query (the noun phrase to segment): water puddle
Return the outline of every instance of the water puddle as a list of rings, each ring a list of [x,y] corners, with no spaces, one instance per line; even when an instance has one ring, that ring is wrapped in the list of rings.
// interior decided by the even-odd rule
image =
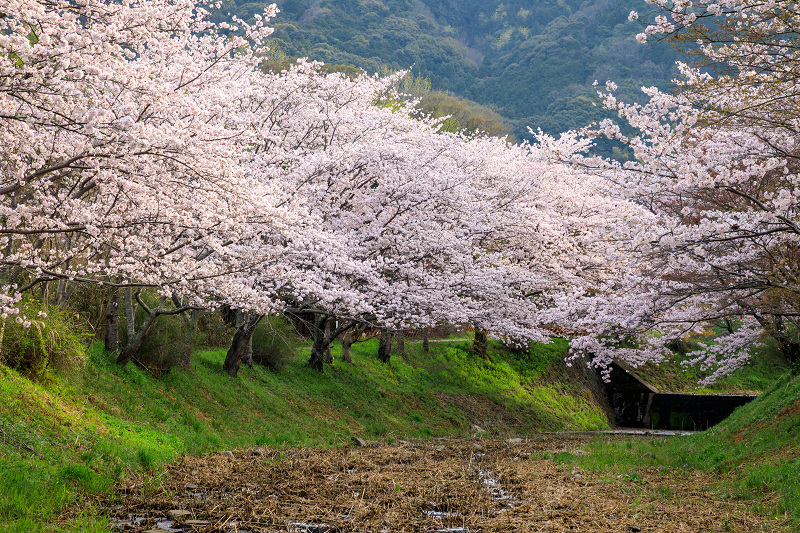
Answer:
[[[143,527],[149,526],[151,530],[162,531],[166,533],[184,533],[183,527],[175,527],[175,521],[171,520],[166,517],[158,517],[150,519],[144,516],[137,516],[129,513],[127,520],[111,519],[111,525],[114,530],[121,531],[127,531],[133,529],[139,530]],[[186,533],[192,530],[188,529]]]
[[[459,516],[458,512],[453,511],[448,504],[438,504],[432,501],[428,501],[423,512],[427,517],[439,520],[446,518],[453,518]]]
[[[295,533],[342,533],[339,528],[325,524],[313,524],[301,522],[289,522],[287,525],[290,532]]]
[[[481,486],[488,492],[493,500],[501,506],[496,513],[501,513],[516,507],[521,503],[519,499],[504,489],[493,473],[487,470],[478,469],[477,473]]]
[[[127,520],[121,520],[115,523],[113,526],[121,530],[131,529],[137,527],[141,527],[146,519],[145,517],[137,516],[129,514]]]
[[[178,532],[183,533],[183,528],[174,528],[173,526],[175,525],[174,521],[166,519],[161,520],[157,520],[155,527],[158,529],[163,530],[167,532],[174,533]]]

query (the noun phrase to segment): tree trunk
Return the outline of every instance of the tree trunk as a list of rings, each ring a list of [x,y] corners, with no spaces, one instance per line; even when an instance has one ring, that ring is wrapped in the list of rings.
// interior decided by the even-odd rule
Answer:
[[[111,299],[107,308],[105,319],[105,350],[109,353],[116,354],[119,349],[119,291],[114,289],[111,295]]]
[[[232,377],[236,377],[242,361],[252,367],[252,339],[253,333],[261,320],[265,315],[251,313],[237,327],[230,347],[227,353],[223,368]]]
[[[56,293],[52,303],[59,308],[63,308],[63,304],[67,290],[68,280],[62,278],[57,282],[56,287]]]
[[[135,336],[136,327],[135,329],[135,322],[136,306],[134,303],[132,286],[124,289],[125,293],[125,305],[126,327],[127,339],[129,340]]]
[[[324,334],[320,334],[318,335],[312,334],[313,341],[311,349],[311,354],[307,366],[322,373],[324,371],[325,351]]]
[[[191,369],[191,357],[192,353],[191,346],[191,336],[196,330],[196,325],[199,318],[199,309],[190,309],[180,314],[184,324],[186,340],[187,338],[186,348],[180,355],[179,364],[183,369]],[[173,305],[177,308],[183,306],[183,300],[173,293],[172,298]],[[252,368],[252,356],[250,365]]]
[[[49,303],[49,288],[50,282],[44,280],[40,285],[41,295],[40,293],[39,301],[45,303]]]
[[[332,343],[339,335],[343,335],[358,325],[356,321],[342,320],[336,321],[334,326],[334,318],[323,313],[315,314],[313,324],[309,325],[312,341],[311,355],[307,365],[316,370],[322,372],[326,361],[326,353]],[[304,311],[299,309],[289,311],[295,313]],[[330,323],[330,327],[325,327]]]
[[[59,295],[57,304],[60,310],[65,310],[70,299],[72,295],[78,286],[78,282],[67,282],[65,284],[64,291]]]
[[[127,364],[142,345],[147,333],[158,315],[157,311],[166,299],[162,297],[157,308],[153,310],[145,308],[147,312],[147,316],[133,336],[128,338],[125,348],[121,351],[116,361],[118,364],[123,365]],[[130,333],[130,326],[128,326],[129,331]]]
[[[393,333],[388,329],[380,329],[380,336],[378,352],[378,359],[382,362],[388,364],[390,363],[391,351],[391,344]]]
[[[326,314],[315,315],[313,325],[311,328],[312,345],[310,358],[307,364],[310,367],[320,372],[324,370],[325,352],[329,345],[326,335],[326,328],[329,318]]]
[[[247,339],[247,344],[239,362],[244,364],[251,368],[253,367],[252,337],[255,327]],[[240,309],[234,310],[235,316],[235,327],[238,329],[244,326],[248,321],[248,317],[252,318],[249,313]],[[257,319],[260,323],[261,318]]]
[[[199,318],[199,309],[190,309],[181,314],[185,326],[188,333],[193,333],[196,329],[196,325]],[[181,298],[173,294],[172,298],[173,304],[176,308],[183,305]]]
[[[342,337],[342,357],[345,362],[352,363],[351,356],[351,347],[353,343],[359,342],[360,338],[368,328],[368,325],[363,323],[354,326],[352,329],[345,331]]]
[[[769,332],[775,339],[778,347],[794,375],[800,370],[800,344],[792,338],[791,333],[787,332],[787,328],[784,320],[784,316],[780,315],[772,315],[772,322],[767,328]],[[766,325],[764,320],[759,320],[762,326]]]
[[[475,330],[473,346],[472,350],[474,354],[490,362],[487,351],[488,345],[488,332],[485,330],[477,329]]]
[[[356,330],[351,330],[346,332],[345,332],[342,338],[342,360],[347,363],[352,363],[350,350],[356,334]]]
[[[126,298],[126,314],[129,321],[127,325],[128,333],[128,339],[125,347],[120,353],[116,360],[117,363],[124,366],[131,360],[143,343],[150,328],[159,315],[165,315],[180,314],[193,307],[187,306],[176,308],[167,308],[163,307],[167,297],[161,297],[158,305],[154,308],[149,308],[142,300],[140,296],[141,291],[137,291],[134,296],[139,306],[143,308],[147,315],[144,321],[137,329],[133,323],[133,319],[129,316],[134,314],[132,310],[134,305]]]
[[[423,336],[422,346],[425,353],[429,353],[429,335],[430,331],[427,327],[424,331]]]

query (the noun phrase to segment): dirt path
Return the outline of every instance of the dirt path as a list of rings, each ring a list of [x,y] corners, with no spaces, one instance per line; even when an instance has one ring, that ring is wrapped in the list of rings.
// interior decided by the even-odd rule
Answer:
[[[122,503],[114,508],[118,519],[135,518],[138,526],[117,525],[120,530],[137,531],[274,532],[301,531],[306,533],[341,532],[433,532],[618,532],[781,531],[762,517],[749,512],[747,503],[721,499],[710,490],[714,478],[704,474],[671,472],[654,469],[626,479],[577,471],[546,458],[560,452],[583,454],[588,436],[545,436],[517,443],[481,440],[424,441],[371,448],[348,447],[332,449],[253,450],[229,457],[220,454],[199,458],[187,458],[171,468],[159,487],[133,482],[124,488]],[[168,510],[188,510],[183,518],[166,521]]]

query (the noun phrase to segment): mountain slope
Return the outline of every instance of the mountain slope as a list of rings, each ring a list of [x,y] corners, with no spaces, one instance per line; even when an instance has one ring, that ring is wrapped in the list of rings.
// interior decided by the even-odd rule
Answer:
[[[627,20],[629,11],[646,8],[642,0],[547,0],[465,1],[443,0],[279,0],[280,15],[270,23],[275,27],[273,46],[276,53],[292,57],[305,57],[330,63],[351,64],[370,72],[409,68],[430,79],[435,90],[447,90],[493,108],[512,122],[518,139],[526,138],[528,126],[554,133],[582,126],[601,116],[592,82],[612,80],[620,86],[622,98],[636,98],[642,85],[666,87],[675,74],[674,63],[679,55],[664,43],[641,45],[634,40],[642,26]],[[229,12],[247,20],[263,9],[265,3],[228,0],[214,17],[222,21]]]

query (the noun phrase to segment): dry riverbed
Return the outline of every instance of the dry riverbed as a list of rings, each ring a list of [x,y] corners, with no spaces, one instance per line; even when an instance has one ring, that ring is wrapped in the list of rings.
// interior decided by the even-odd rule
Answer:
[[[186,457],[156,480],[132,480],[122,488],[122,500],[112,506],[117,531],[250,532],[452,532],[620,532],[779,531],[781,527],[750,511],[748,502],[725,500],[711,488],[716,479],[707,474],[655,468],[627,475],[592,474],[552,460],[557,453],[585,454],[589,437],[576,435],[504,440],[475,439],[403,442],[373,447],[350,446],[326,450],[304,449],[259,449],[200,457]]]

